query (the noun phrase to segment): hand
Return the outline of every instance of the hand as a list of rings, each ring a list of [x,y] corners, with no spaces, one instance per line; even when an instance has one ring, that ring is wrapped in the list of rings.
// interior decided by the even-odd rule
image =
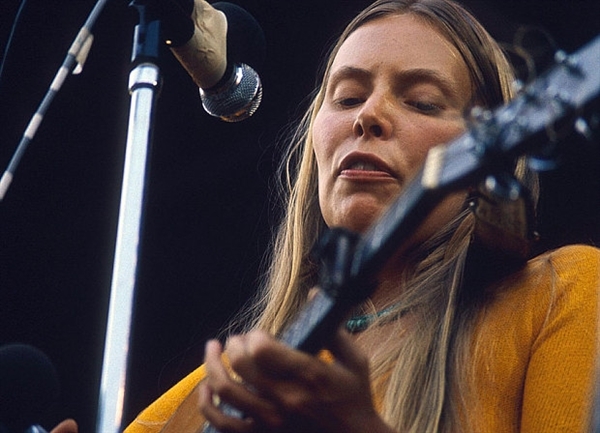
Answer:
[[[58,424],[54,429],[52,429],[50,433],[78,433],[78,427],[75,421],[71,419],[67,419]]]
[[[392,432],[375,411],[372,401],[367,357],[358,351],[348,334],[341,331],[329,347],[337,360],[333,363],[327,363],[313,356],[291,349],[261,331],[253,331],[245,335],[233,337],[227,343],[226,353],[235,372],[243,380],[243,384],[230,373],[222,361],[220,344],[213,341],[207,344],[205,361],[208,375],[201,393],[201,409],[207,420],[223,433],[264,431],[281,433],[306,432]],[[213,395],[241,410],[248,417],[243,420],[232,418],[222,413],[213,403]]]
[[[227,67],[226,43],[227,19],[224,13],[216,9],[205,0],[194,0],[194,6],[192,16],[196,29],[191,40],[180,46],[171,48],[171,50],[190,75],[198,87],[206,89],[215,85],[223,76]]]

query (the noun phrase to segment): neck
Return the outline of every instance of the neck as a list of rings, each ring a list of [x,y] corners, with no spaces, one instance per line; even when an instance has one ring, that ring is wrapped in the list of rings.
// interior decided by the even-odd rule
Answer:
[[[404,289],[405,283],[413,268],[411,260],[401,253],[393,256],[384,266],[378,275],[378,282],[377,286],[371,295],[370,301],[377,312],[397,302]]]

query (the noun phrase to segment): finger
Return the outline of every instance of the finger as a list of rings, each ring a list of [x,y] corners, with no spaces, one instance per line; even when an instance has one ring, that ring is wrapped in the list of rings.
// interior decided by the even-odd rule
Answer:
[[[262,331],[252,331],[245,335],[232,338],[227,342],[227,352],[233,369],[245,378],[248,383],[254,383],[266,378],[277,379],[290,379],[298,375],[305,365],[312,357],[292,349]]]
[[[230,356],[232,367],[262,395],[279,403],[285,398],[287,394],[302,389],[315,389],[327,383],[331,379],[327,376],[326,363],[308,354],[297,351],[290,348],[261,331],[253,331],[244,336],[228,341],[227,352]]]
[[[243,409],[250,406],[255,397],[241,382],[240,380],[232,378],[230,372],[223,362],[221,344],[217,341],[212,340],[206,343],[205,354],[205,361],[207,372],[207,377],[206,381],[207,385],[213,393],[229,403]]]
[[[78,427],[75,421],[71,419],[66,419],[60,423],[53,429],[52,429],[50,433],[78,433]]]
[[[240,418],[228,416],[224,413],[214,404],[215,396],[207,385],[204,384],[200,386],[199,402],[202,413],[208,422],[220,432],[223,433],[236,432],[241,433],[252,432],[254,427],[254,421],[250,418]]]
[[[238,378],[233,378],[227,368],[222,361],[222,352],[220,343],[213,341],[209,341],[206,346],[205,357],[207,372],[206,386],[211,394],[231,406],[242,412],[244,416],[259,420],[263,423],[271,425],[280,423],[279,417],[273,404],[257,395],[251,390]],[[211,407],[207,409],[212,413],[212,408],[227,416],[230,417],[213,401],[208,401],[204,400],[205,404]]]

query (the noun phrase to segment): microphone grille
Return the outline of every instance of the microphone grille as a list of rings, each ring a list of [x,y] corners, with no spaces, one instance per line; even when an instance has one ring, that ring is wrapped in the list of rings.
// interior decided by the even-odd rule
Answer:
[[[235,64],[229,79],[217,88],[205,89],[200,88],[200,94],[203,107],[207,113],[228,122],[239,122],[253,115],[260,105],[262,98],[262,85],[259,75],[249,66],[245,64]]]

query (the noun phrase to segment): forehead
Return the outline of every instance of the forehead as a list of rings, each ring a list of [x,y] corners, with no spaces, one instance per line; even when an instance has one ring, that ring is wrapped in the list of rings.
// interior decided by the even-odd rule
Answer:
[[[390,68],[398,70],[411,69],[428,69],[452,79],[460,86],[466,85],[470,88],[468,70],[457,48],[448,41],[437,29],[422,19],[412,14],[398,14],[375,19],[358,28],[344,41],[336,55],[331,67],[331,75],[337,70],[348,67],[356,67],[372,70]]]

